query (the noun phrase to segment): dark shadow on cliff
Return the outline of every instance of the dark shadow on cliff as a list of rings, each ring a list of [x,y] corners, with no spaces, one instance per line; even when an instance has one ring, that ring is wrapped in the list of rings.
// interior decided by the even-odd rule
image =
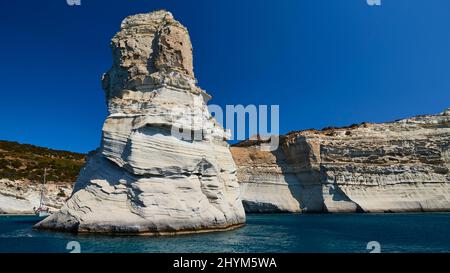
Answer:
[[[280,168],[290,191],[292,195],[298,202],[303,213],[316,213],[325,212],[320,170],[316,170],[312,167],[308,157],[308,155],[311,151],[306,143],[305,139],[298,138],[296,144],[289,147],[287,146],[285,137],[281,137],[278,149],[272,152],[276,159],[276,163]]]

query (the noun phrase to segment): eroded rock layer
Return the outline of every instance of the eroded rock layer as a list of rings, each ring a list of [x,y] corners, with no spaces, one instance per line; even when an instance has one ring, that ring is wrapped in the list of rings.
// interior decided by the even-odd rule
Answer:
[[[40,197],[42,186],[27,180],[17,180],[13,181],[8,179],[0,179],[0,214],[18,214],[22,215],[27,214],[35,214],[34,209],[39,207],[40,201]],[[61,182],[57,183],[53,182],[47,182],[45,186],[45,205],[52,211],[57,211],[62,206],[69,195],[70,195],[73,183],[65,182]]]
[[[231,228],[241,225],[246,221],[235,174],[236,168],[231,155],[224,131],[211,116],[206,105],[209,95],[197,86],[193,71],[191,42],[187,30],[166,10],[127,17],[122,23],[121,30],[112,38],[113,66],[103,77],[103,85],[110,114],[104,123],[101,147],[89,156],[87,163],[81,171],[71,197],[62,209],[38,224],[36,228],[91,232],[165,234],[206,231]],[[182,132],[194,137],[189,139],[174,135],[174,128],[183,128]]]
[[[366,123],[352,127],[317,131],[311,130],[291,133],[282,137],[280,146],[275,152],[265,152],[260,150],[258,141],[245,141],[231,148],[238,168],[237,176],[241,186],[242,198],[247,212],[403,212],[426,211],[450,211],[450,109],[438,115],[420,116],[389,123],[373,124]]]

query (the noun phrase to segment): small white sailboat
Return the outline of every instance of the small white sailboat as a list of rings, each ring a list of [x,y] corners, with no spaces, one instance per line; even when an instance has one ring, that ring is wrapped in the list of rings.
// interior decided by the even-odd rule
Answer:
[[[36,209],[34,209],[36,215],[40,217],[46,217],[50,215],[50,211],[48,207],[45,206],[45,191],[46,175],[47,171],[45,167],[44,172],[44,177],[43,182],[40,193],[40,204],[38,208]]]

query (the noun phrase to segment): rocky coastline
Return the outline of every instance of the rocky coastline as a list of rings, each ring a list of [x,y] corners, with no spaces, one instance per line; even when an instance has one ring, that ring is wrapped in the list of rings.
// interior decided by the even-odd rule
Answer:
[[[279,148],[272,152],[260,151],[260,141],[246,141],[236,144],[231,148],[235,162],[238,167],[237,175],[246,212],[312,212],[316,213],[327,212],[409,212],[450,211],[450,108],[441,114],[419,116],[386,123],[365,123],[344,128],[330,128],[322,130],[309,130],[290,133],[281,137]]]
[[[211,97],[197,85],[193,70],[192,46],[187,29],[174,19],[170,12],[161,10],[155,12],[130,16],[123,20],[120,31],[112,38],[111,45],[113,56],[113,67],[103,75],[103,85],[109,113],[103,127],[101,147],[89,155],[86,164],[81,171],[71,196],[61,209],[36,225],[35,228],[65,231],[120,234],[124,233],[157,235],[225,230],[245,224],[245,214],[239,192],[239,186],[235,176],[236,167],[231,155],[224,130],[211,115],[206,104]],[[173,128],[179,128],[183,134],[178,137],[174,136]]]
[[[103,75],[102,82],[109,115],[104,122],[101,145],[84,159],[84,155],[35,147],[31,145],[26,146],[29,153],[25,157],[17,143],[9,142],[0,147],[0,214],[34,214],[33,210],[39,203],[41,168],[51,165],[52,179],[46,186],[46,204],[54,213],[34,227],[41,229],[86,233],[166,235],[207,232],[237,228],[245,224],[245,213],[358,213],[431,212],[450,211],[450,108],[439,114],[418,116],[385,123],[364,123],[347,127],[297,131],[280,136],[280,146],[274,151],[261,150],[262,140],[248,140],[230,146],[227,142],[227,134],[208,111],[207,104],[211,96],[197,85],[193,67],[192,45],[187,29],[168,12],[161,10],[155,12],[130,16],[124,19],[118,32],[111,40],[113,63],[111,69]],[[173,128],[183,129],[184,135],[175,138]],[[74,185],[70,180],[84,163]]]

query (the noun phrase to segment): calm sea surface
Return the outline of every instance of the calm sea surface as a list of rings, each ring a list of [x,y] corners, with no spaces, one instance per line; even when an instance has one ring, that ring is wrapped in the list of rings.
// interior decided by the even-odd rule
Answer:
[[[70,241],[77,241],[80,245],[82,252],[224,252],[368,252],[367,245],[369,241],[376,241],[380,244],[381,252],[450,252],[450,213],[430,213],[426,214],[322,214],[312,215],[290,214],[273,214],[247,215],[247,226],[232,231],[193,235],[183,235],[171,237],[113,236],[83,235],[32,230],[32,226],[40,219],[30,216],[0,216],[0,252],[71,252],[65,248]]]

